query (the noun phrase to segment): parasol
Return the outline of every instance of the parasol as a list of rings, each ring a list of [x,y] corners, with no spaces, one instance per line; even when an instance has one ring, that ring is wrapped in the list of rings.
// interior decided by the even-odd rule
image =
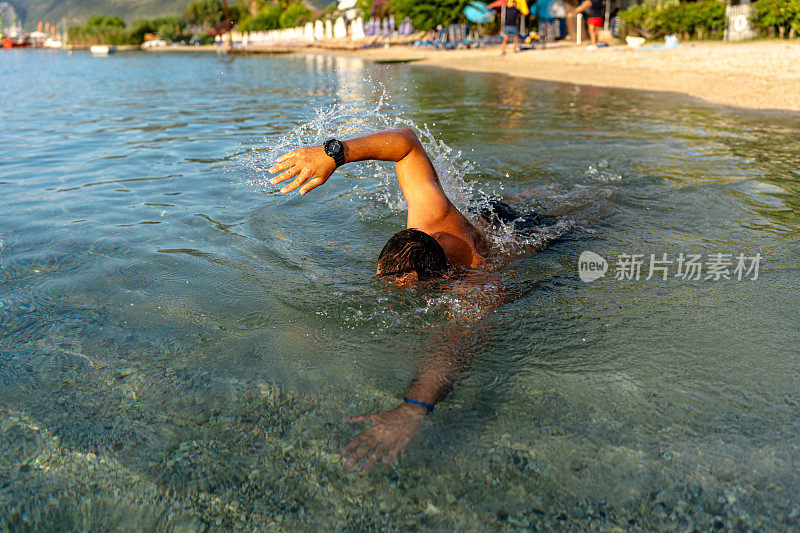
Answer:
[[[494,19],[494,14],[485,3],[477,1],[473,1],[465,8],[464,13],[465,17],[470,21],[478,24],[490,22]]]
[[[507,5],[509,0],[495,0],[494,2],[490,3],[487,7],[490,9],[499,9]]]

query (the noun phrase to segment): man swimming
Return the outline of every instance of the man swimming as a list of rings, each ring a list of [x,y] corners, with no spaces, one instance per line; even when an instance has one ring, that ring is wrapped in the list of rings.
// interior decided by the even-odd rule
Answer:
[[[408,129],[400,129],[373,134],[343,142],[332,139],[321,146],[301,148],[279,157],[269,172],[281,174],[269,180],[274,184],[294,179],[280,190],[285,194],[300,187],[300,194],[304,195],[325,182],[338,167],[348,163],[367,160],[394,161],[399,184],[408,207],[407,228],[391,238],[379,257],[377,274],[383,276],[393,275],[400,281],[411,281],[440,276],[452,264],[476,269],[484,263],[489,250],[486,239],[464,216],[445,195],[433,165],[414,132]],[[442,253],[448,264],[441,261]]]
[[[301,196],[325,183],[337,168],[348,163],[367,160],[394,161],[399,184],[408,207],[407,227],[390,238],[379,255],[376,274],[395,283],[404,284],[445,276],[454,266],[470,271],[480,271],[485,267],[489,251],[487,240],[452,203],[444,193],[433,165],[415,133],[407,128],[377,133],[346,141],[331,139],[321,146],[301,148],[280,156],[269,172],[278,175],[269,180],[273,184],[291,181],[280,190],[285,194],[299,188]],[[457,375],[466,367],[465,357],[449,347],[426,355],[417,376],[411,384],[401,405],[390,411],[350,418],[349,423],[372,422],[372,426],[360,434],[345,448],[346,466],[352,467],[363,459],[365,468],[370,469],[379,459],[388,465],[401,454],[418,430],[422,418],[447,396]],[[525,221],[504,204],[496,201],[492,208],[480,213],[488,220],[512,220]]]

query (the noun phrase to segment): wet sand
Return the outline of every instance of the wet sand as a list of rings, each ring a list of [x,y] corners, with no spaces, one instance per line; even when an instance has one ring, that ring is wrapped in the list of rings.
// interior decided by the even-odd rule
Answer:
[[[351,56],[382,62],[413,61],[417,64],[467,71],[500,73],[518,77],[586,85],[679,93],[698,98],[714,104],[750,109],[800,111],[800,41],[764,41],[741,43],[706,42],[687,44],[675,49],[635,50],[620,45],[594,51],[571,44],[558,44],[546,49],[500,55],[499,47],[445,51],[403,46],[352,51],[308,48],[313,52]]]

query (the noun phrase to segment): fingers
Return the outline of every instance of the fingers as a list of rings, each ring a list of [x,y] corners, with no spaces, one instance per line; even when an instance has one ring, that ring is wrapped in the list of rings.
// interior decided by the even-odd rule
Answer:
[[[347,455],[351,453],[361,445],[368,437],[367,433],[365,432],[360,434],[350,442],[343,452],[343,455]]]
[[[292,158],[291,160],[286,160],[282,162],[278,162],[267,170],[272,174],[276,174],[293,166],[294,166],[295,162]]]
[[[354,466],[376,448],[375,442],[371,438],[367,437],[345,462],[345,467],[350,468]]]
[[[282,155],[276,159],[276,163],[279,163],[295,156],[297,154],[293,151]]]
[[[406,447],[406,444],[399,444],[392,447],[383,457],[382,461],[385,465],[389,465],[395,461],[402,454]]]
[[[282,193],[287,193],[292,191],[296,189],[305,183],[309,178],[311,173],[311,169],[305,168],[300,171],[298,177],[289,184],[283,187],[281,190]],[[285,173],[293,172],[293,171],[288,171]]]
[[[292,178],[303,170],[295,167],[293,167],[281,174],[271,179],[270,181],[273,185],[287,180]]]
[[[344,463],[345,468],[353,468],[364,459],[362,466],[365,470],[371,470],[379,460],[388,465],[402,453],[403,446],[399,446],[395,443],[387,442],[379,437],[371,430],[367,430],[354,439],[343,451],[344,456],[349,456]]]
[[[301,195],[305,195],[306,193],[323,184],[325,180],[321,178],[314,178],[307,183],[301,188],[300,193]]]
[[[363,467],[367,471],[371,470],[378,461],[380,459],[386,455],[390,448],[390,446],[384,443],[377,443],[374,453],[372,453],[368,459],[364,462]]]

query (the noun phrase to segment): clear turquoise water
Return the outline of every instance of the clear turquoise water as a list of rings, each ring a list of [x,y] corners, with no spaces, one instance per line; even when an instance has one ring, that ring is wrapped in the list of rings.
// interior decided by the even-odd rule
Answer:
[[[724,528],[786,529],[798,524],[800,333],[797,320],[800,244],[800,116],[719,109],[683,97],[562,85],[316,56],[246,57],[122,54],[105,58],[32,50],[0,54],[0,266],[0,524],[6,529],[377,529]],[[516,205],[538,207],[576,225],[570,233],[535,255],[526,241],[487,228],[499,254],[516,256],[497,278],[468,293],[439,288],[400,291],[373,278],[375,260],[386,238],[403,226],[403,209],[389,168],[369,165],[347,168],[305,198],[280,196],[266,181],[265,163],[286,146],[407,124],[420,129],[449,192],[462,207],[485,194],[498,194]],[[338,452],[356,433],[342,418],[396,406],[421,354],[451,345],[471,356],[473,366],[398,463],[369,472],[343,469]],[[762,253],[759,280],[579,281],[576,261],[585,249],[612,259],[622,253]],[[503,295],[510,301],[490,309],[484,302]]]

